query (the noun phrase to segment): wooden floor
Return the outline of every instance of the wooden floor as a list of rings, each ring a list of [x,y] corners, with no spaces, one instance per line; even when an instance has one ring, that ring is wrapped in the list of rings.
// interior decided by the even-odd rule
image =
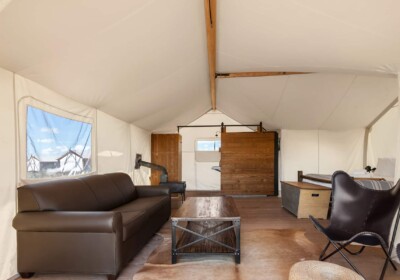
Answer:
[[[242,197],[244,198],[236,197],[235,201],[241,216],[242,224],[242,231],[248,231],[260,229],[301,229],[305,231],[308,239],[314,242],[316,247],[322,250],[327,241],[325,237],[314,228],[308,219],[298,219],[293,215],[281,207],[281,199],[277,197]],[[364,252],[359,256],[351,256],[349,257],[368,279],[378,279],[384,262],[384,255],[380,249],[374,248],[366,248]],[[400,272],[395,272],[391,266],[388,266],[385,277],[385,280],[400,279]],[[347,264],[338,253],[337,256],[333,256],[329,261],[343,266],[348,267]],[[221,195],[216,192],[209,193],[205,192],[188,192],[187,197],[196,196]],[[288,275],[289,271],[280,271],[277,279],[282,277],[282,275]],[[322,224],[327,225],[330,221],[322,220]],[[274,279],[273,275],[268,279]],[[285,262],[285,258],[280,261]],[[400,265],[398,266],[400,270]]]

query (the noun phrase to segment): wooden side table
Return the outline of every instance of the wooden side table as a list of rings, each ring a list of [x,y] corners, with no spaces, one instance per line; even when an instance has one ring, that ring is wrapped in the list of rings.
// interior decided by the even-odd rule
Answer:
[[[331,193],[331,189],[329,188],[313,184],[302,182],[294,182],[282,181],[281,184],[282,202],[282,206],[289,211],[295,215],[299,218],[308,218],[310,214],[316,218],[327,219],[329,207]]]

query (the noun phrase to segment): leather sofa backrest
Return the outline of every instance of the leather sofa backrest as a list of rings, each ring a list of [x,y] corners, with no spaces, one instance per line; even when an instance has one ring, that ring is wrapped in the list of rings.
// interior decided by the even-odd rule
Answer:
[[[110,173],[102,175],[104,176],[111,180],[117,187],[122,194],[124,199],[123,203],[126,203],[133,200],[137,198],[138,196],[131,178],[128,174],[124,173]]]
[[[104,175],[92,175],[75,179],[64,179],[44,182],[31,184],[18,188],[18,212],[35,211],[107,211],[134,199],[137,197],[135,188],[128,174],[121,173],[113,173]]]

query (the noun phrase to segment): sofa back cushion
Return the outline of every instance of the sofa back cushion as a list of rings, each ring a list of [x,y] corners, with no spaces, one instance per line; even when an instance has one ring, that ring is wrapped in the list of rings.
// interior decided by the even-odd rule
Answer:
[[[126,203],[135,199],[139,196],[138,195],[135,188],[131,178],[128,174],[124,173],[109,173],[102,176],[104,176],[112,181],[116,186],[122,194],[124,199],[123,203]]]
[[[100,208],[95,197],[89,187],[82,181],[75,179],[61,179],[63,180],[50,181],[26,185],[22,187],[18,188],[18,208],[19,212],[32,211],[62,210],[63,211],[91,211],[100,210]]]
[[[124,203],[123,195],[115,184],[110,179],[103,175],[94,175],[85,177],[79,179],[87,185],[93,193],[99,205],[102,210],[110,210]]]
[[[18,212],[35,211],[107,211],[119,206],[137,197],[135,188],[129,176],[123,173],[113,173],[105,175],[92,175],[76,179],[64,179],[31,184],[18,188]],[[126,181],[130,179],[130,184]]]

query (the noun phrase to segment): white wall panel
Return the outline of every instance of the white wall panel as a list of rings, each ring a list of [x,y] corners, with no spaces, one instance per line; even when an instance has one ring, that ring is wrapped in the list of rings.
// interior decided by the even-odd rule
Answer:
[[[281,166],[282,168],[281,180],[288,181],[297,181],[297,171],[301,170],[305,173],[318,173],[318,131],[314,130],[310,131],[296,130],[281,130],[280,149],[281,157],[282,161]]]
[[[363,169],[363,159],[364,129],[354,129],[356,130],[335,131],[319,130],[319,174],[331,174],[338,170],[342,170],[348,172],[348,173],[353,171]]]
[[[125,172],[130,173],[132,164],[130,149],[130,125],[127,123],[100,111],[97,111],[97,131],[98,165],[98,173],[121,172]]]
[[[397,146],[397,137],[398,131],[397,127],[399,123],[398,112],[398,105],[388,111],[371,129],[370,132],[368,144],[368,153],[367,164],[376,167],[379,158],[396,158]]]
[[[135,157],[137,153],[142,155],[142,160],[149,162],[151,161],[151,133],[143,129],[139,128],[134,125],[130,125],[130,129],[131,137],[130,135],[131,145],[131,153],[132,167],[134,167],[134,163]],[[150,180],[151,170],[148,168],[142,167],[139,169],[134,169],[133,174],[133,180],[135,185],[150,185]]]
[[[193,151],[185,150],[186,151],[182,151],[182,180],[186,182],[187,190],[196,190],[196,169],[195,154]],[[182,144],[188,141],[184,141],[182,136]]]
[[[1,129],[0,138],[0,176],[1,180],[0,189],[0,242],[1,246],[0,255],[0,279],[7,279],[17,273],[16,269],[16,233],[12,226],[12,220],[15,215],[16,211],[15,195],[16,191],[16,149],[14,109],[13,80],[13,73],[0,68],[0,125]]]
[[[337,170],[343,170],[349,173],[356,170],[362,169],[364,134],[364,129],[359,129],[355,130],[342,131],[310,130],[281,130],[281,157],[282,161],[281,165],[282,169],[281,179],[287,181],[297,181],[297,171],[301,170],[305,173],[330,174]]]
[[[188,190],[220,190],[220,173],[210,168],[219,165],[219,162],[195,162],[195,141],[198,139],[215,139],[217,133],[220,140],[220,127],[203,127],[201,128],[183,128],[179,131],[182,136],[182,180],[186,181]],[[228,116],[218,111],[210,111],[192,122],[188,125],[220,125],[222,121],[225,124],[240,124]],[[246,127],[228,127],[226,131],[231,132],[235,131],[238,132],[252,131]]]

